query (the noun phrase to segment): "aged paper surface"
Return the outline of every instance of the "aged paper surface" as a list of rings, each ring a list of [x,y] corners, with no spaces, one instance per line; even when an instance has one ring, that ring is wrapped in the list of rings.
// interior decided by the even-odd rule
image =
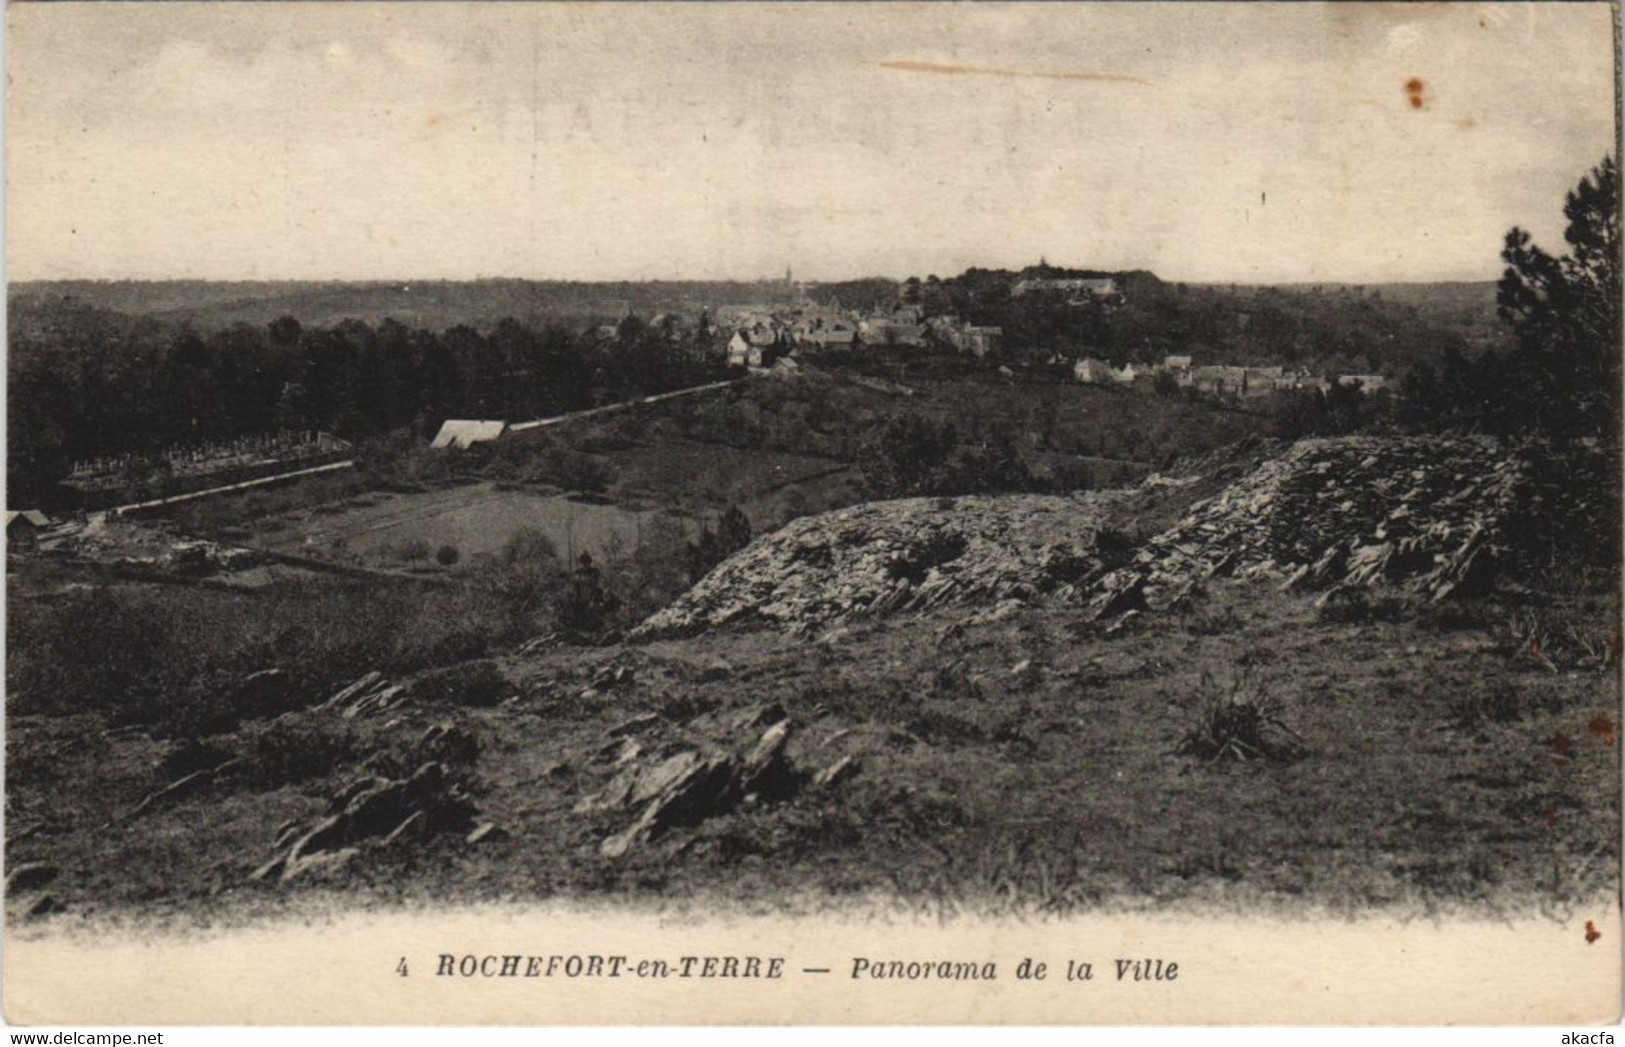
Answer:
[[[1617,1022],[1621,1004],[1618,536],[1618,415],[1617,8],[1607,4],[137,4],[16,4],[7,9],[8,502],[5,1019],[14,1024],[715,1024],[1582,1025]]]
[[[478,909],[375,917],[187,935],[69,936],[7,943],[7,1015],[13,1023],[158,1025],[275,1023],[380,1025],[877,1024],[1596,1025],[1617,1021],[1620,968],[1617,950],[1586,949],[1584,922],[1399,924],[1370,921],[1085,916],[1057,922],[692,916],[666,919],[643,913]],[[854,979],[854,959],[996,962],[995,981]],[[780,979],[701,978],[704,959],[730,952],[786,961]],[[1180,965],[1177,979],[1156,983],[1117,982],[1114,959],[1148,957]],[[489,977],[436,976],[441,954],[497,960]],[[568,977],[566,959],[627,957],[621,977]],[[673,977],[637,980],[631,967],[659,957],[671,961]],[[1068,962],[1094,964],[1093,981],[1065,981]],[[1048,964],[1044,979],[1018,978],[1023,959]],[[502,957],[521,956],[515,975],[502,976]],[[687,978],[676,976],[685,957],[701,958]],[[526,977],[532,955],[541,957],[540,976]],[[1617,910],[1601,922],[1617,928]]]

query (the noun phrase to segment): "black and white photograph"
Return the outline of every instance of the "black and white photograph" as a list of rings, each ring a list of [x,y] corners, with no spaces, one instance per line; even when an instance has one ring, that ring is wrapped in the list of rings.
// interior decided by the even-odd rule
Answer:
[[[1402,1023],[1618,1022],[1621,938],[1621,250],[1616,5],[1608,3],[136,3],[10,4],[7,8],[4,849],[6,1016],[11,1023],[327,1024],[326,993],[354,991],[362,1024],[418,1024],[437,1006],[466,1023],[819,1023]],[[1342,973],[1335,1008],[1312,974],[1241,1004],[1185,926],[1232,945],[1257,929],[1259,970],[1318,939],[1454,948],[1478,997],[1422,984],[1407,945],[1375,977],[1413,986],[1406,1005]],[[299,968],[236,970],[235,934],[304,941]],[[599,991],[629,994],[729,980],[658,1014]],[[1093,945],[1016,947],[1010,928],[1053,942],[1086,925]],[[594,940],[621,921],[646,921],[642,948]],[[410,937],[334,930],[389,919],[418,921]],[[727,930],[731,919],[782,933],[771,949]],[[1501,963],[1524,942],[1532,970]]]

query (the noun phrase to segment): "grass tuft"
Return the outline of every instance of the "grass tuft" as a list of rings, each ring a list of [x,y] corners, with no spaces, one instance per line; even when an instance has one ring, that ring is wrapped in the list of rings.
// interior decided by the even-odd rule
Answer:
[[[1213,762],[1233,760],[1239,762],[1262,760],[1284,762],[1302,755],[1301,738],[1284,720],[1284,703],[1246,674],[1235,676],[1227,686],[1205,670],[1200,679],[1196,702],[1191,712],[1191,719],[1175,750],[1176,754]]]

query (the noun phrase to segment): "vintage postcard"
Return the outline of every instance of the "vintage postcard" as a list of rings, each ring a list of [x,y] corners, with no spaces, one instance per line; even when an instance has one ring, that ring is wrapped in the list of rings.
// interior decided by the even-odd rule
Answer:
[[[12,3],[6,21],[5,1018],[16,1025],[1595,1024],[1618,1021],[1621,996],[1620,251],[1616,5],[1604,3]]]

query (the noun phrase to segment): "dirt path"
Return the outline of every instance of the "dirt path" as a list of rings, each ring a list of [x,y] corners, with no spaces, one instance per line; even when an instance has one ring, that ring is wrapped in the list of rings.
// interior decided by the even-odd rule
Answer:
[[[605,415],[643,405],[653,404],[704,392],[718,390],[739,384],[746,379],[732,379],[658,394],[537,420],[509,424],[507,432],[517,432],[553,426],[574,420]]]
[[[304,476],[351,468],[356,464],[353,459],[292,471],[207,489],[115,507],[106,513],[111,517],[145,509],[176,504],[209,496],[243,490]]]

